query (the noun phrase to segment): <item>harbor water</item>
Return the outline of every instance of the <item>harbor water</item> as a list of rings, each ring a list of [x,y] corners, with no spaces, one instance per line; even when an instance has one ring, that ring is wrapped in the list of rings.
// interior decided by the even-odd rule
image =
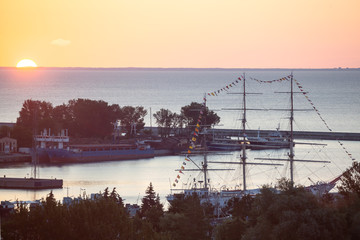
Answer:
[[[152,113],[164,108],[179,113],[182,106],[195,102],[202,102],[205,93],[216,91],[232,83],[241,75],[245,73],[248,92],[262,93],[247,96],[247,107],[264,109],[289,108],[289,95],[285,93],[289,91],[290,86],[288,81],[268,84],[258,82],[251,79],[271,80],[290,75],[290,70],[157,70],[113,69],[109,70],[79,69],[39,69],[28,71],[6,68],[1,68],[0,73],[0,122],[15,122],[24,101],[28,99],[48,101],[55,106],[65,103],[72,99],[85,98],[104,101],[122,106],[144,106],[148,111],[145,121],[147,126],[155,125],[155,120],[150,118],[150,108]],[[38,170],[41,178],[63,178],[65,188],[52,190],[59,201],[65,196],[81,196],[102,191],[107,187],[111,190],[115,187],[120,195],[129,203],[140,203],[148,184],[152,182],[156,192],[160,194],[161,201],[165,203],[165,196],[170,193],[170,187],[178,173],[174,170],[179,168],[184,160],[184,156],[164,156],[148,159],[78,164],[52,165],[40,165]],[[295,130],[318,131],[329,131],[324,122],[335,132],[360,132],[360,93],[360,70],[293,70],[294,78],[299,82],[318,111],[307,111],[313,108],[302,94],[295,95],[295,107],[305,111],[295,112]],[[331,164],[309,165],[297,164],[295,179],[300,183],[305,185],[315,181],[326,181],[337,176],[351,164],[351,160],[337,141],[322,141],[327,147],[317,147],[311,154],[307,145],[295,145],[295,155],[313,158],[330,159]],[[239,97],[235,95],[219,94],[219,96],[208,96],[207,105],[221,117],[220,128],[234,128],[240,126],[242,113],[218,109],[240,107],[242,103]],[[288,128],[288,112],[249,111],[247,117],[248,129],[274,129],[280,126],[280,130]],[[286,165],[278,168],[252,167],[248,169],[250,188],[272,183],[281,177],[288,174]],[[230,174],[211,173],[211,186],[217,189],[239,187],[241,183],[240,167],[234,166],[226,166],[233,169]],[[0,200],[32,200],[44,198],[49,190],[9,190],[0,190]],[[0,165],[0,174],[12,177],[31,177],[32,168],[30,164]],[[248,156],[249,160],[266,155],[286,156],[287,151],[282,150],[249,151]],[[343,141],[347,151],[352,153],[353,158],[360,159],[360,142]],[[225,161],[239,156],[240,152],[231,152],[230,155],[210,155],[209,160]],[[184,187],[193,184],[194,173],[186,172],[181,178]],[[240,93],[241,87],[238,83],[231,91]],[[193,158],[201,162],[201,156]]]

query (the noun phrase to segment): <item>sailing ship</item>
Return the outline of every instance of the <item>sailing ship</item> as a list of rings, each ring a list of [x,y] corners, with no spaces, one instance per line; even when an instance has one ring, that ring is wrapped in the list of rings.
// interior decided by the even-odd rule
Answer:
[[[285,165],[280,162],[287,163],[289,167],[290,176],[289,177],[291,184],[295,185],[294,172],[294,164],[298,162],[307,163],[318,163],[327,164],[331,161],[296,159],[294,149],[295,144],[293,135],[294,125],[294,96],[297,92],[294,91],[293,86],[294,79],[292,74],[284,79],[290,81],[291,91],[286,93],[290,94],[290,98],[291,102],[290,109],[283,109],[290,112],[289,122],[290,126],[289,136],[287,136],[286,143],[289,150],[287,158],[255,158],[252,162],[248,161],[247,154],[250,139],[245,135],[246,129],[246,94],[250,94],[245,92],[246,86],[245,74],[238,80],[242,80],[243,89],[242,94],[242,109],[243,113],[242,122],[242,135],[240,141],[236,144],[241,147],[240,156],[240,161],[233,161],[229,162],[221,161],[208,161],[208,153],[207,144],[204,144],[203,159],[201,165],[197,164],[192,158],[192,146],[189,147],[189,150],[184,158],[193,163],[198,168],[192,169],[185,169],[182,165],[181,169],[175,170],[182,174],[185,171],[198,171],[202,173],[202,178],[198,181],[194,178],[191,187],[179,189],[172,188],[171,193],[166,197],[169,202],[178,197],[184,197],[197,194],[202,202],[209,202],[214,205],[216,209],[224,207],[229,200],[235,197],[240,198],[245,195],[255,195],[260,193],[261,188],[248,189],[247,184],[247,180],[248,166],[254,165],[255,166],[262,165],[276,168]],[[236,169],[223,169],[209,168],[209,164],[216,164],[237,165],[241,167],[242,171],[242,189],[238,188],[229,189],[225,187],[218,189],[213,188],[210,184],[210,180],[208,177],[208,171],[230,171]],[[304,188],[314,194],[321,195],[329,192],[340,178],[340,176],[338,176],[329,182],[315,183],[309,186]],[[203,143],[206,143],[206,131],[203,131],[202,138],[203,136]],[[178,175],[173,186],[175,187],[181,175]],[[206,98],[204,98],[204,108],[206,108]],[[253,146],[256,145],[253,138]],[[262,162],[256,161],[261,160]]]

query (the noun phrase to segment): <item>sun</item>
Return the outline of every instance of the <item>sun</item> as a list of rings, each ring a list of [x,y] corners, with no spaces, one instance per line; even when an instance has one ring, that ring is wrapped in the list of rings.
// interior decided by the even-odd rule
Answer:
[[[37,67],[37,65],[33,60],[29,59],[24,59],[20,61],[19,61],[16,66],[18,68],[27,68],[32,67],[30,68]]]

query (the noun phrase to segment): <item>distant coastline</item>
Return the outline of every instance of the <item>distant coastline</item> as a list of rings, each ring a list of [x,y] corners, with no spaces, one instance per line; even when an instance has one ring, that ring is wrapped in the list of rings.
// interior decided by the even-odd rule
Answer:
[[[107,71],[124,71],[128,70],[143,71],[232,71],[236,70],[247,71],[261,71],[265,70],[272,71],[316,71],[322,70],[341,71],[347,71],[360,70],[360,68],[344,68],[340,67],[334,68],[157,68],[135,67],[78,67],[38,67],[35,69],[46,70],[84,70]],[[0,70],[15,69],[19,68],[13,67],[0,67]]]

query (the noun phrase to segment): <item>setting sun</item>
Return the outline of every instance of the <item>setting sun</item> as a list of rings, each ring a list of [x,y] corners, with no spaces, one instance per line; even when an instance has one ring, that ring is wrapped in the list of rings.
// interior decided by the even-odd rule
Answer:
[[[16,66],[18,68],[36,67],[37,67],[37,65],[33,60],[29,59],[24,59],[20,61],[19,61]]]

